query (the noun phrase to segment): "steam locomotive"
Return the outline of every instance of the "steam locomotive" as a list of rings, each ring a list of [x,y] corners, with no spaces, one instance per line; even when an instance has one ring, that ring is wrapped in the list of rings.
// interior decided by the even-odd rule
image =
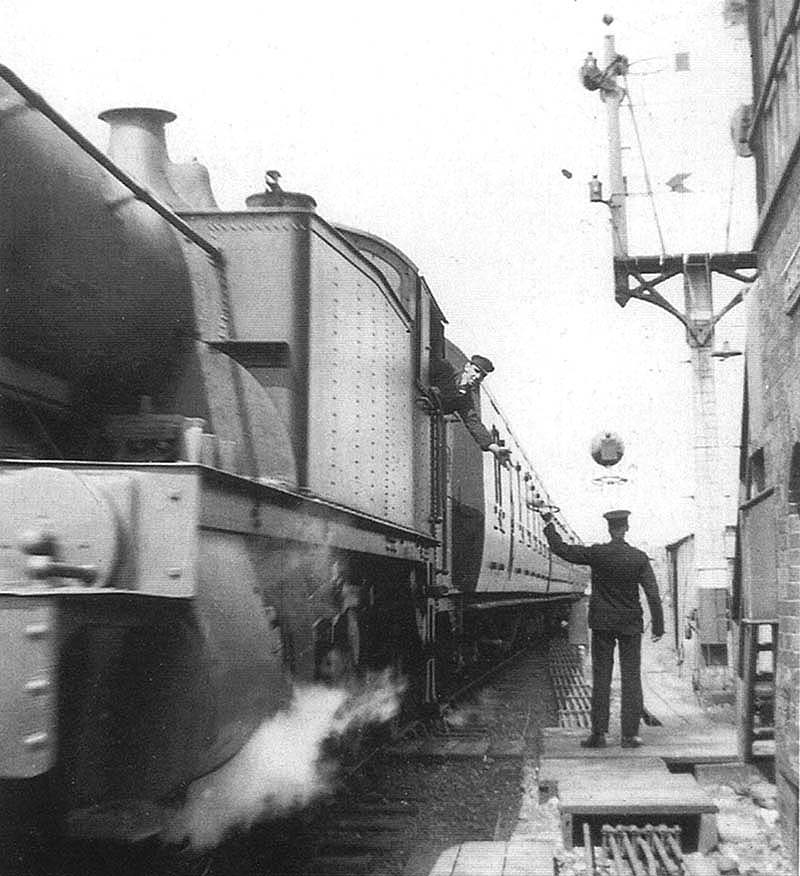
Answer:
[[[164,133],[172,113],[141,107],[103,112],[111,130],[108,155],[97,149],[4,66],[0,71],[0,602],[0,797],[6,825],[23,811],[28,789],[45,787],[61,830],[117,837],[159,830],[158,808],[227,763],[264,719],[285,708],[295,681],[339,684],[371,667],[391,666],[408,676],[417,699],[433,704],[483,641],[506,644],[532,623],[562,622],[586,587],[582,572],[550,555],[530,503],[546,497],[544,486],[490,393],[481,389],[482,419],[513,452],[508,469],[477,447],[461,424],[442,414],[427,391],[430,363],[436,355],[461,365],[465,356],[444,337],[445,318],[415,264],[393,245],[371,234],[326,223],[309,196],[283,191],[274,180],[239,212],[218,210],[203,166],[170,162]],[[577,538],[559,514],[558,525],[569,542]]]

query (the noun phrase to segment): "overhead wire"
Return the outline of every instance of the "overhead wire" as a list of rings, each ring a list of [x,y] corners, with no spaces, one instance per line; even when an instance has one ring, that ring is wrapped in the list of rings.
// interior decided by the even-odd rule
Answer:
[[[665,244],[647,162],[633,102],[628,83],[628,78],[625,74],[623,78],[625,85],[624,94],[628,107],[641,161],[645,185],[645,194],[650,201],[662,255],[666,256]],[[724,251],[729,251],[733,216],[733,211],[737,185],[737,156],[735,151],[732,158],[728,204],[725,229],[725,242]]]
[[[630,94],[627,75],[623,77],[625,85],[625,94],[638,147],[642,165],[647,195],[650,201],[657,232],[661,249],[662,256],[666,257],[666,252],[664,240],[653,191],[646,159],[632,100]]]
[[[732,220],[733,206],[736,183],[737,153],[734,149],[732,157],[732,161],[731,178],[725,236],[725,250],[727,253],[730,249],[730,235]]]

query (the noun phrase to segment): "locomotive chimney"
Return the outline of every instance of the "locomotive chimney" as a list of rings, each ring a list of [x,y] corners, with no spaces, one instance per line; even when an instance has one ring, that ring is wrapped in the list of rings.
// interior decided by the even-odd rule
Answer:
[[[196,160],[185,163],[174,163],[169,159],[164,126],[177,118],[173,112],[154,108],[134,107],[105,110],[99,117],[110,125],[108,156],[175,211],[218,210],[211,187],[207,169]]]
[[[100,114],[99,118],[110,125],[110,136],[108,150],[108,156],[170,207],[177,210],[188,209],[188,205],[175,191],[167,175],[169,161],[165,135],[165,125],[177,118],[174,113],[161,109],[138,107],[108,109]]]

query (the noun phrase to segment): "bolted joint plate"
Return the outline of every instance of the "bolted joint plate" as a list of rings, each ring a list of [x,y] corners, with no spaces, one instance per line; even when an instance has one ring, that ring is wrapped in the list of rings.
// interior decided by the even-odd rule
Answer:
[[[53,766],[56,754],[56,603],[46,598],[21,599],[13,597],[0,597],[0,640],[3,644],[3,671],[0,675],[0,779],[25,779],[44,773]]]

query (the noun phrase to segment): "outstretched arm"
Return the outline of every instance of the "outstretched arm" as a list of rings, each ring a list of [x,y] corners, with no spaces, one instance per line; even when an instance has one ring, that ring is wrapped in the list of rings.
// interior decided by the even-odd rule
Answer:
[[[465,410],[459,411],[459,415],[470,434],[483,451],[493,453],[500,463],[505,465],[509,460],[511,449],[500,446],[489,431],[483,424],[474,407],[470,407]]]
[[[574,564],[591,565],[591,547],[587,546],[568,544],[564,542],[552,521],[552,515],[546,513],[542,515],[546,523],[544,530],[544,534],[552,551],[557,555],[563,559]]]
[[[459,416],[473,438],[483,451],[488,451],[494,440],[492,435],[482,422],[477,412],[474,407],[471,406],[463,410],[458,411]]]

